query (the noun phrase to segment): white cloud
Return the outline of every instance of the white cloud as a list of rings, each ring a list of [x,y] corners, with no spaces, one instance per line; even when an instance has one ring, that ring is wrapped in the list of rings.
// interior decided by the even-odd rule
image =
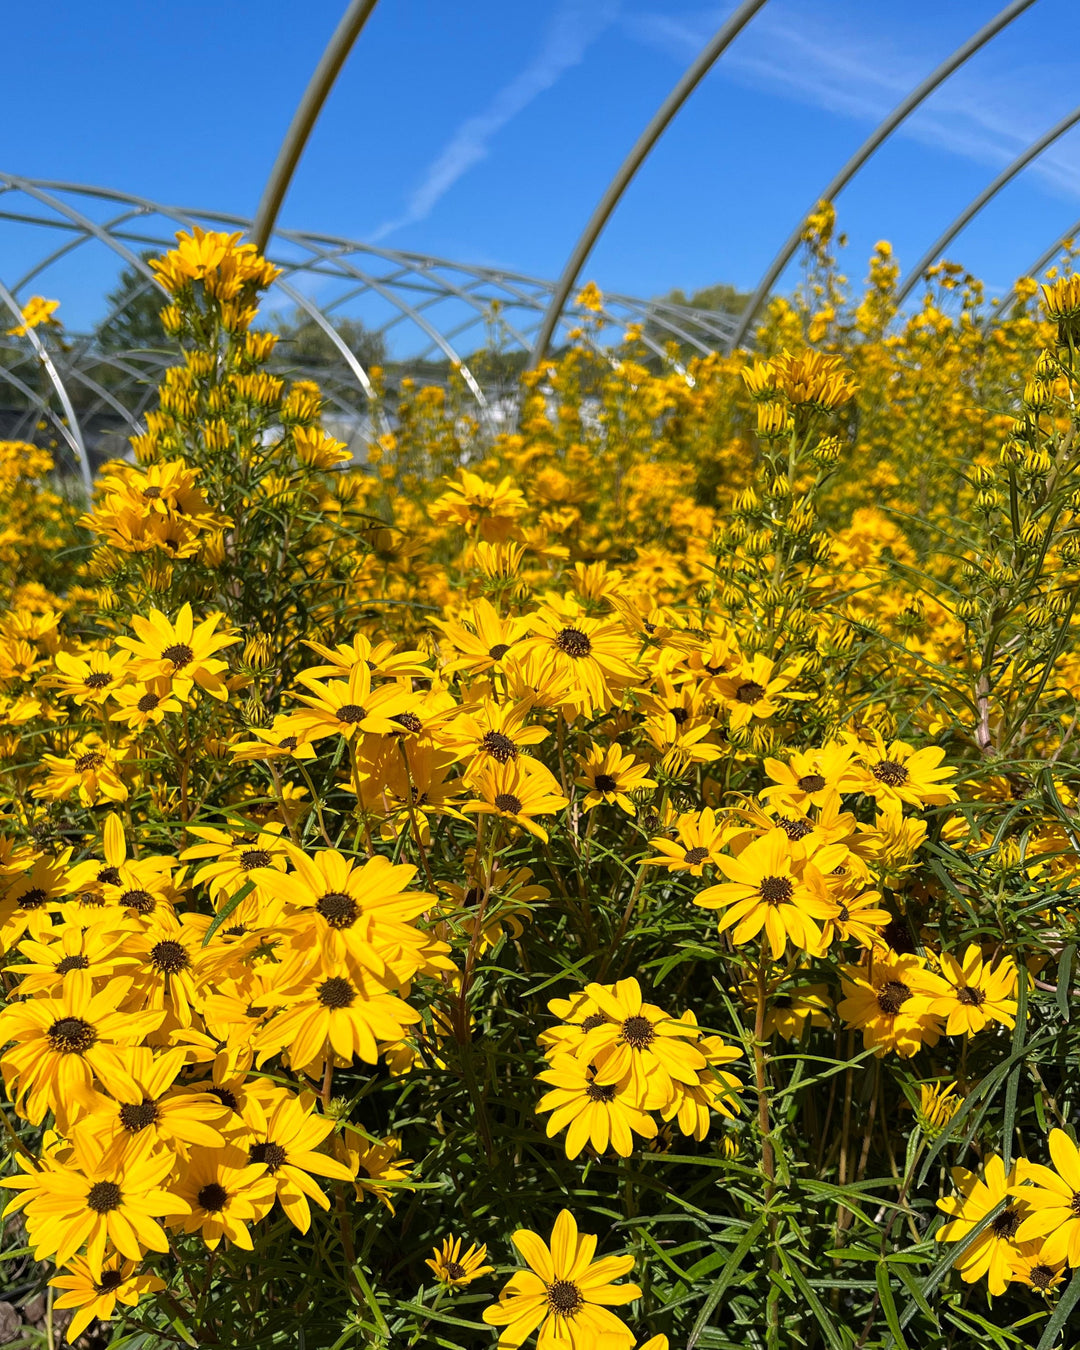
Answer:
[[[730,79],[865,123],[868,129],[882,119],[913,86],[948,54],[939,48],[898,53],[895,37],[863,26],[870,9],[860,10],[860,31],[854,32],[817,0],[812,7],[773,2],[753,19],[722,59],[722,71]],[[980,76],[962,67],[894,133],[1000,170],[1046,130],[1054,119],[1045,102],[1047,89],[1075,87],[1076,68],[1054,72],[1047,67],[1018,64],[1013,50],[1007,69],[990,43]],[[732,9],[732,5],[674,13],[645,11],[622,16],[621,25],[630,37],[668,53],[681,62],[690,60]],[[1080,133],[1052,145],[1028,170],[1064,196],[1080,197]],[[920,35],[911,35],[910,48],[921,48]],[[823,164],[823,178],[833,166]]]
[[[542,47],[533,60],[497,92],[485,109],[460,124],[410,195],[402,215],[381,225],[369,238],[373,243],[408,225],[424,220],[442,198],[467,171],[488,156],[493,138],[538,97],[552,87],[567,70],[581,62],[590,44],[615,20],[622,0],[562,0],[551,22]]]

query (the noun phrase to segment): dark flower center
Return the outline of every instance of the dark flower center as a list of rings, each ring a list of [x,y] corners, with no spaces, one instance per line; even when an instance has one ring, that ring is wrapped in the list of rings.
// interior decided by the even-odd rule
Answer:
[[[1050,1285],[1054,1277],[1054,1271],[1049,1267],[1041,1264],[1031,1268],[1029,1275],[1033,1287],[1039,1289],[1047,1289]]]
[[[238,1101],[234,1093],[229,1089],[222,1087],[212,1087],[208,1089],[209,1095],[213,1096],[223,1105],[233,1111],[238,1110]]]
[[[162,491],[160,487],[155,485],[149,485],[142,490],[142,497],[147,501],[160,499],[162,496]]]
[[[762,899],[766,904],[776,905],[788,902],[793,898],[794,888],[792,881],[788,877],[774,876],[765,876],[761,881],[759,890]]]
[[[140,1104],[124,1104],[120,1107],[119,1116],[123,1128],[130,1133],[138,1133],[156,1123],[159,1118],[159,1110],[154,1102],[145,1099]]]
[[[766,688],[756,681],[745,681],[735,690],[735,698],[738,702],[749,705],[753,705],[762,700],[766,693]]]
[[[887,1015],[896,1015],[900,1009],[913,995],[909,987],[902,982],[891,980],[884,983],[877,995],[877,1002],[881,1011]]]
[[[197,1200],[199,1207],[208,1212],[215,1213],[222,1211],[229,1200],[228,1192],[218,1183],[212,1182],[199,1189]]]
[[[909,778],[908,771],[904,765],[896,761],[884,760],[872,766],[871,772],[876,779],[886,785],[895,787],[905,784]]]
[[[42,888],[36,887],[28,890],[19,898],[18,904],[25,910],[31,910],[41,907],[48,899],[47,892]]]
[[[608,1020],[604,1014],[599,1012],[594,1012],[582,1020],[581,1028],[584,1033],[588,1033],[595,1028],[606,1024]]]
[[[294,750],[298,744],[298,737],[294,736],[286,736],[280,740],[278,744],[280,748],[290,751]]]
[[[159,697],[152,692],[146,692],[137,701],[136,706],[137,710],[142,713],[148,713],[154,711],[158,706],[161,701]]]
[[[125,892],[121,896],[121,904],[126,907],[131,908],[144,915],[152,912],[156,904],[154,896],[141,888]]]
[[[175,940],[164,940],[151,947],[149,954],[149,960],[154,969],[163,974],[176,974],[190,967],[191,959],[183,945]]]
[[[488,654],[490,658],[497,661],[502,659],[510,649],[509,644],[499,643],[491,647]]]
[[[84,687],[94,690],[100,689],[106,687],[110,682],[111,676],[106,672],[92,672],[84,679]]]
[[[493,803],[498,811],[513,815],[520,814],[523,804],[519,798],[511,793],[498,793],[495,798]]]
[[[123,1282],[123,1273],[117,1269],[103,1271],[101,1278],[94,1286],[96,1293],[105,1294],[115,1291]]]
[[[317,999],[320,1004],[329,1009],[342,1009],[350,1007],[355,999],[357,992],[347,979],[340,977],[332,977],[322,982],[317,989]]]
[[[483,737],[478,745],[480,750],[487,753],[500,763],[505,763],[518,756],[518,748],[512,739],[500,732],[494,731],[488,731]]]
[[[1021,1217],[1017,1209],[1009,1204],[991,1223],[991,1229],[996,1236],[1007,1240],[1011,1239],[1020,1225]]]
[[[71,971],[89,968],[90,962],[84,954],[73,954],[65,957],[55,965],[56,974],[65,975]]]
[[[110,1181],[99,1181],[92,1185],[86,1197],[86,1205],[96,1213],[101,1214],[107,1213],[120,1207],[122,1203],[122,1192],[120,1187],[117,1183]]]
[[[349,895],[338,892],[330,892],[323,895],[316,904],[315,909],[326,921],[331,928],[342,929],[351,927],[359,915],[359,909],[356,903]]]
[[[617,780],[614,776],[606,773],[600,773],[595,776],[594,783],[595,790],[602,793],[608,793],[617,791],[618,787]]]
[[[797,842],[813,832],[813,825],[805,819],[782,817],[777,820],[778,826],[782,829],[790,840]]]
[[[250,849],[242,852],[239,859],[242,869],[246,871],[256,868],[264,868],[269,866],[272,860],[272,856],[269,851],[261,849]]]
[[[191,663],[194,658],[194,652],[189,645],[182,643],[177,643],[169,646],[161,653],[161,659],[172,663],[176,669],[180,669]]]
[[[705,862],[709,856],[709,850],[701,846],[696,846],[684,852],[684,862],[690,866],[696,866]]]
[[[608,1103],[615,1099],[617,1088],[615,1084],[600,1085],[591,1081],[586,1088],[586,1096],[590,1101]]]
[[[98,876],[99,881],[104,884],[119,885],[121,881],[121,875],[118,868],[111,866],[105,866],[100,869]]]
[[[578,628],[568,627],[561,630],[554,639],[556,647],[569,657],[576,659],[588,656],[592,650],[590,638]]]
[[[96,751],[89,751],[76,759],[73,764],[77,772],[82,773],[89,772],[101,767],[105,762],[105,755]]]
[[[250,1161],[255,1164],[265,1164],[268,1172],[273,1175],[287,1160],[287,1151],[281,1146],[271,1141],[257,1143],[250,1148]]]
[[[420,718],[415,714],[411,712],[406,712],[392,717],[389,719],[398,724],[408,731],[417,734],[423,731],[423,724]]]
[[[577,1285],[571,1281],[563,1279],[557,1279],[548,1286],[547,1295],[549,1306],[558,1316],[571,1317],[583,1306],[584,1299]]]
[[[959,1002],[963,1005],[978,1007],[984,1003],[986,996],[984,992],[977,988],[964,986],[957,991],[957,997]]]
[[[683,726],[689,719],[690,715],[689,710],[684,707],[680,706],[669,710],[677,726]]]
[[[798,779],[797,786],[804,792],[812,794],[819,792],[826,786],[826,779],[819,774],[813,773],[804,776]]]
[[[460,1263],[451,1261],[446,1263],[444,1268],[446,1277],[452,1280],[461,1280],[467,1273],[464,1267]]]
[[[648,1047],[655,1039],[656,1034],[652,1024],[648,1018],[639,1014],[630,1016],[623,1022],[622,1033],[624,1041],[635,1050],[642,1050]]]
[[[1070,1208],[1073,1214],[1078,1218],[1080,1218],[1080,1191],[1078,1191],[1073,1193],[1070,1203]]]
[[[90,1023],[79,1017],[64,1017],[53,1023],[47,1035],[50,1046],[57,1053],[82,1055],[96,1044],[98,1038],[96,1030]]]
[[[358,724],[367,717],[367,711],[359,705],[351,704],[345,704],[338,708],[336,715],[338,721],[347,724]]]

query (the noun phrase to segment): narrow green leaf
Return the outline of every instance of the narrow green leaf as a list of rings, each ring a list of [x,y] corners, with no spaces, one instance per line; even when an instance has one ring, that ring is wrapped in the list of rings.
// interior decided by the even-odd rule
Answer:
[[[248,879],[226,903],[216,915],[209,926],[203,939],[202,946],[206,946],[228,917],[237,909],[240,904],[255,888],[255,882]]]
[[[1080,1301],[1080,1267],[1074,1273],[1052,1316],[1045,1329],[1036,1350],[1051,1350],[1057,1338],[1058,1333],[1066,1324],[1074,1308]]]
[[[876,1270],[877,1289],[881,1305],[889,1331],[900,1350],[908,1350],[907,1344],[903,1335],[891,1286],[889,1266],[885,1261],[879,1261]]]
[[[1056,999],[1058,1008],[1065,1022],[1070,1021],[1070,987],[1074,962],[1076,954],[1076,943],[1065,946],[1058,964]]]
[[[1010,1071],[1006,1087],[1003,1121],[1003,1133],[1002,1150],[1004,1166],[1007,1172],[1011,1165],[1019,1087],[1024,1068],[1024,1055],[1027,1026],[1028,977],[1026,968],[1021,964],[1017,990],[1017,1011],[1012,1040],[1012,1058],[1017,1061]]]
[[[707,1326],[710,1318],[735,1274],[739,1272],[744,1258],[753,1246],[765,1225],[766,1219],[762,1216],[747,1232],[732,1252],[719,1276],[711,1287],[704,1303],[687,1340],[686,1350],[694,1350]]]

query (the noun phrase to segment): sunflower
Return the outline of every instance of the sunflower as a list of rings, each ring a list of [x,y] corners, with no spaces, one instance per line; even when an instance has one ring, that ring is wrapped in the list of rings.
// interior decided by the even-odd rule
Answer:
[[[1025,1204],[1026,1216],[1016,1232],[1017,1242],[1043,1239],[1043,1255],[1050,1265],[1064,1259],[1072,1267],[1080,1266],[1080,1151],[1063,1129],[1052,1129],[1047,1142],[1054,1168],[1028,1162],[1020,1164],[1020,1181],[1033,1183],[1014,1188],[1013,1193]]]
[[[607,622],[578,614],[566,619],[554,609],[546,608],[530,617],[531,636],[522,644],[525,651],[536,651],[557,672],[570,680],[572,690],[571,701],[583,714],[607,709],[617,702],[619,692],[639,676],[633,664],[637,647],[620,622]]]
[[[702,876],[705,865],[718,865],[723,849],[732,832],[730,822],[718,820],[712,808],[706,808],[700,812],[684,812],[678,816],[675,839],[659,836],[650,840],[651,844],[662,856],[645,859],[642,865],[655,865],[665,867],[669,872],[687,871],[694,876]]]
[[[80,1257],[72,1257],[62,1272],[49,1281],[51,1287],[64,1291],[55,1301],[53,1307],[58,1310],[77,1309],[67,1328],[66,1339],[73,1345],[95,1318],[105,1321],[111,1320],[118,1302],[127,1307],[135,1307],[142,1295],[163,1291],[166,1287],[164,1280],[150,1273],[140,1273],[137,1263],[132,1260],[115,1259],[104,1265],[96,1276],[86,1260]]]
[[[465,774],[466,780],[490,764],[504,764],[516,760],[522,751],[545,740],[550,734],[545,728],[527,723],[534,706],[531,699],[502,704],[486,698],[479,706],[463,711],[437,733],[438,743],[455,752],[459,758],[470,756]]]
[[[830,1014],[832,1007],[828,986],[822,983],[792,987],[776,993],[769,999],[763,1034],[770,1036],[775,1033],[788,1042],[801,1039],[806,1027],[828,1027],[831,1023]],[[752,1000],[756,991],[756,984],[742,985],[743,994]]]
[[[628,1075],[632,1076],[635,1098],[644,1109],[664,1105],[671,1097],[673,1080],[697,1087],[699,1070],[706,1068],[707,1058],[693,1041],[697,1030],[671,1017],[657,1006],[643,1002],[640,986],[636,979],[629,978],[608,986],[595,983],[586,986],[585,992],[608,1019],[588,1031],[577,1054],[582,1060],[597,1065],[595,1080],[599,1086],[619,1083]]]
[[[426,678],[431,676],[431,659],[419,650],[398,650],[394,642],[387,640],[374,643],[363,633],[357,633],[349,643],[340,643],[332,648],[315,641],[304,639],[304,645],[326,660],[326,665],[307,669],[307,673],[315,677],[331,675],[347,678],[353,667],[362,666],[373,674],[394,679]]]
[[[536,823],[534,816],[556,813],[568,805],[568,799],[563,795],[555,778],[543,764],[529,760],[509,760],[504,763],[488,763],[478,772],[470,786],[476,796],[461,807],[465,814],[488,814],[512,821],[544,842],[548,840],[548,832]]]
[[[394,1042],[403,1039],[406,1027],[420,1021],[420,1014],[394,992],[368,979],[357,978],[343,962],[327,962],[312,968],[303,957],[299,966],[287,967],[279,974],[279,990],[270,996],[271,1002],[283,1008],[252,1038],[260,1066],[278,1051],[287,1050],[289,1064],[297,1071],[312,1077],[321,1076],[326,1060],[349,1066],[355,1058],[374,1065],[379,1059],[378,1041]]]
[[[249,740],[235,740],[229,747],[229,754],[238,762],[284,758],[308,761],[316,758],[316,752],[312,742],[319,737],[308,727],[297,725],[294,715],[277,714],[270,728],[248,727],[248,733],[255,739]]]
[[[682,1134],[701,1142],[707,1137],[711,1123],[711,1114],[715,1112],[729,1119],[734,1119],[741,1108],[737,1093],[742,1085],[739,1079],[722,1067],[741,1057],[742,1052],[738,1048],[728,1045],[718,1036],[703,1036],[699,1034],[697,1044],[706,1056],[708,1066],[698,1072],[696,1085],[673,1080],[674,1094],[671,1101],[661,1108],[661,1117],[664,1122],[676,1121]],[[682,1020],[696,1031],[696,1019],[688,1012]]]
[[[1015,1242],[1009,1272],[1010,1281],[1023,1283],[1038,1294],[1047,1296],[1062,1283],[1066,1263],[1063,1258],[1052,1261],[1047,1258],[1043,1241]]]
[[[188,1202],[163,1187],[176,1162],[169,1151],[143,1152],[121,1165],[91,1136],[77,1136],[71,1140],[71,1157],[63,1163],[47,1164],[42,1171],[0,1179],[0,1185],[23,1191],[6,1206],[5,1214],[24,1207],[29,1241],[37,1261],[52,1256],[58,1266],[66,1263],[85,1245],[86,1265],[97,1282],[101,1280],[106,1249],[113,1249],[133,1262],[141,1260],[145,1251],[167,1252],[170,1244],[158,1220],[188,1212]]]
[[[130,732],[144,731],[147,726],[160,724],[167,714],[180,712],[183,704],[174,696],[171,680],[160,678],[123,686],[115,691],[114,700],[119,706],[118,710],[110,714],[110,720],[124,723]]]
[[[97,865],[89,859],[70,867],[72,849],[68,848],[53,857],[41,856],[35,859],[31,867],[8,881],[0,899],[0,946],[7,948],[14,947],[27,931],[35,940],[47,940],[53,927],[52,914],[61,909],[61,902],[90,883],[96,877]]]
[[[39,993],[55,998],[64,988],[84,984],[91,990],[105,978],[129,973],[134,960],[119,951],[130,935],[119,912],[103,921],[85,928],[78,923],[68,923],[52,930],[47,941],[24,940],[17,948],[27,961],[8,969],[20,980],[19,993],[24,997]]]
[[[926,806],[947,804],[957,799],[957,791],[943,781],[954,775],[955,770],[941,766],[946,754],[942,747],[930,746],[917,750],[908,743],[896,740],[887,745],[879,732],[874,731],[869,746],[852,737],[852,743],[857,749],[859,757],[851,772],[858,778],[857,789],[874,797],[882,809],[899,814],[904,804],[920,809]]]
[[[749,843],[736,858],[721,855],[716,863],[730,880],[705,889],[694,897],[694,903],[705,908],[728,908],[719,925],[721,932],[732,927],[732,939],[737,946],[756,937],[763,929],[773,960],[783,956],[789,938],[795,947],[816,954],[823,949],[822,933],[811,918],[807,903],[813,895],[805,878],[805,855],[789,838],[782,828],[777,827]]]
[[[881,944],[881,932],[893,921],[893,916],[877,904],[881,897],[880,892],[873,890],[859,891],[857,881],[855,887],[831,888],[815,869],[809,868],[806,873],[810,891],[802,903],[809,915],[822,923],[823,945],[827,947],[835,940],[855,941],[867,949]]]
[[[120,760],[110,746],[97,735],[75,741],[69,748],[69,753],[62,757],[46,753],[41,756],[41,764],[48,771],[45,781],[31,789],[35,797],[48,800],[63,800],[76,793],[82,806],[94,806],[103,801],[123,802],[127,800],[128,790],[119,773]]]
[[[158,609],[151,609],[149,617],[134,616],[131,623],[137,637],[117,639],[117,645],[133,655],[129,670],[138,680],[149,681],[161,678],[169,678],[175,697],[187,703],[195,684],[216,699],[225,700],[229,694],[221,673],[227,669],[227,663],[215,657],[215,653],[239,641],[239,637],[215,632],[224,615],[216,612],[195,626],[190,604],[184,603],[174,623]]]
[[[948,993],[935,1000],[931,1011],[947,1018],[946,1031],[947,1035],[974,1034],[984,1029],[989,1022],[997,1022],[1009,1027],[1014,1026],[1018,1006],[1015,997],[1017,982],[1017,969],[1014,961],[1007,957],[993,967],[983,961],[981,950],[977,944],[970,944],[966,950],[962,963],[948,953],[942,952],[939,958],[942,972],[949,985]]]
[[[575,781],[587,790],[582,803],[585,813],[602,804],[616,804],[627,814],[636,815],[636,808],[628,794],[654,789],[658,783],[648,777],[650,770],[648,765],[637,761],[632,754],[623,752],[619,746],[613,743],[605,747],[594,742],[584,757],[577,757],[583,776]]]
[[[441,1284],[450,1289],[464,1287],[479,1277],[494,1272],[494,1267],[483,1264],[487,1255],[487,1246],[482,1244],[471,1245],[466,1251],[462,1252],[462,1239],[446,1236],[440,1246],[433,1248],[433,1257],[425,1261]]]
[[[777,673],[775,662],[758,652],[749,661],[745,660],[729,674],[717,678],[713,687],[727,709],[730,728],[737,729],[746,726],[755,720],[766,720],[782,709],[785,701],[807,699],[809,695],[795,692],[789,688],[801,672],[801,663],[797,662],[784,674]]]
[[[259,832],[255,840],[238,839],[225,831],[211,827],[187,826],[188,832],[205,842],[190,846],[179,854],[180,861],[201,861],[202,865],[192,875],[190,885],[207,885],[214,900],[232,895],[249,881],[253,883],[255,896],[260,894],[259,877],[251,874],[268,868],[284,872],[289,864],[282,837],[284,826],[271,823]]]
[[[297,696],[305,706],[290,716],[291,726],[317,739],[337,734],[350,741],[366,733],[391,734],[401,729],[393,719],[409,712],[418,702],[418,696],[391,682],[373,689],[371,673],[365,664],[351,667],[347,680],[332,679],[324,684],[305,671],[297,678],[311,692]]]
[[[483,1319],[489,1325],[503,1327],[498,1343],[501,1350],[516,1350],[539,1327],[538,1347],[568,1346],[568,1350],[590,1350],[604,1333],[622,1337],[625,1346],[634,1339],[625,1324],[607,1309],[631,1302],[642,1294],[635,1284],[613,1284],[632,1269],[634,1258],[628,1255],[592,1260],[597,1238],[580,1234],[571,1212],[562,1210],[556,1220],[549,1244],[531,1230],[518,1230],[511,1238],[530,1269],[518,1271],[502,1289],[497,1303],[484,1310]]]
[[[488,599],[480,598],[473,602],[470,608],[461,612],[456,621],[433,619],[434,625],[440,629],[458,654],[442,667],[449,674],[464,671],[474,676],[494,670],[502,670],[508,653],[527,631],[527,621],[521,618],[502,618]]]
[[[538,1079],[552,1087],[537,1104],[537,1112],[552,1112],[546,1127],[548,1139],[566,1128],[565,1152],[569,1159],[577,1158],[588,1143],[598,1154],[603,1154],[609,1146],[621,1157],[629,1157],[634,1147],[633,1132],[647,1139],[655,1137],[657,1130],[656,1121],[639,1106],[634,1083],[629,1074],[620,1082],[601,1085],[595,1081],[595,1067],[567,1052],[551,1056],[549,1067],[537,1075]]]
[[[246,1153],[237,1146],[223,1148],[193,1147],[175,1185],[175,1194],[185,1202],[188,1210],[176,1225],[186,1233],[199,1232],[209,1250],[216,1249],[224,1236],[236,1247],[250,1251],[253,1246],[248,1224],[261,1218],[272,1206],[276,1188],[264,1164],[250,1162]]]
[[[187,1060],[188,1050],[182,1046],[156,1054],[147,1046],[135,1046],[128,1049],[126,1067],[135,1092],[114,1088],[113,1100],[96,1093],[88,1114],[74,1128],[78,1132],[95,1134],[103,1146],[114,1149],[121,1158],[135,1146],[163,1143],[180,1157],[185,1156],[189,1145],[218,1149],[226,1143],[221,1131],[229,1115],[227,1108],[211,1094],[174,1086]]]
[[[824,807],[841,794],[858,791],[861,775],[852,767],[856,749],[849,744],[834,742],[820,749],[805,752],[795,751],[786,762],[766,757],[763,761],[763,768],[773,782],[759,793],[764,800],[789,813],[805,813],[811,806]]]
[[[355,1176],[349,1165],[316,1150],[334,1130],[334,1121],[314,1114],[314,1099],[308,1093],[297,1097],[283,1092],[267,1105],[264,1124],[255,1131],[255,1139],[249,1149],[249,1162],[265,1165],[267,1175],[273,1184],[267,1209],[275,1195],[289,1219],[300,1232],[306,1233],[312,1223],[308,1198],[324,1209],[329,1209],[329,1201],[311,1174],[352,1182]]]
[[[356,1127],[346,1123],[339,1135],[335,1135],[333,1142],[335,1156],[349,1168],[354,1177],[355,1192],[358,1200],[362,1200],[368,1195],[374,1196],[394,1215],[394,1207],[390,1197],[395,1189],[412,1189],[409,1173],[413,1160],[401,1156],[401,1140],[393,1136],[373,1141]]]
[[[0,1044],[14,1042],[0,1058],[4,1081],[10,1095],[32,1124],[39,1124],[50,1109],[61,1123],[73,1111],[91,1106],[94,1075],[111,1092],[137,1092],[128,1067],[130,1047],[162,1022],[162,1011],[119,1012],[133,985],[130,977],[112,979],[100,992],[92,993],[85,983],[63,988],[58,998],[37,998],[11,1003],[0,1012]]]
[[[1027,1211],[1008,1197],[1017,1193],[1017,1167],[1015,1163],[1007,1175],[1002,1159],[995,1155],[986,1160],[982,1178],[962,1167],[953,1167],[951,1175],[960,1195],[938,1200],[936,1205],[951,1218],[936,1233],[937,1242],[956,1242],[967,1238],[980,1222],[1004,1200],[1009,1202],[975,1240],[962,1251],[954,1263],[965,1283],[972,1283],[987,1276],[989,1293],[995,1296],[1003,1294],[1011,1276],[1011,1266],[1015,1253],[1014,1241]]]
[[[883,959],[871,959],[869,966],[841,966],[843,998],[836,1010],[846,1023],[862,1030],[865,1048],[874,1048],[878,1056],[894,1049],[902,1058],[913,1056],[924,1043],[935,1045],[941,1033],[941,1022],[932,1010],[934,1000],[947,992],[946,982],[926,968],[925,962],[917,956],[887,953]]]
[[[64,651],[55,652],[53,662],[57,673],[43,678],[41,686],[52,688],[63,694],[70,696],[76,705],[81,707],[89,704],[100,707],[117,689],[125,678],[125,667],[131,656],[126,652],[111,653],[103,650],[91,650],[80,656]]]

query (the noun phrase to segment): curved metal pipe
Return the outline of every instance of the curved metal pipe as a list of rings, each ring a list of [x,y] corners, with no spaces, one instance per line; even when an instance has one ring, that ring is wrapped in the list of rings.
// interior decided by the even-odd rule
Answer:
[[[979,50],[1004,27],[1033,4],[1035,0],[1013,0],[936,68],[897,105],[862,144],[815,199],[767,268],[741,316],[730,346],[731,351],[741,344],[769,292],[799,247],[807,218],[821,201],[832,202],[881,145],[904,120],[957,69]]]
[[[1027,269],[1019,275],[1023,277],[1029,277],[1036,278],[1065,246],[1066,241],[1075,238],[1080,232],[1080,219],[1071,228],[1056,238],[1054,243]],[[1006,313],[1016,299],[1016,288],[1015,284],[1002,300],[996,312],[998,317]]]
[[[973,218],[1010,182],[1042,152],[1080,121],[1080,105],[1029,146],[1000,173],[960,214],[919,260],[897,292],[894,303],[899,308],[926,271]]]
[[[85,445],[74,408],[65,385],[53,361],[35,329],[31,328],[25,333],[55,389],[67,420],[66,425],[58,423],[64,437],[75,454],[87,492],[92,491],[92,473]],[[0,300],[16,318],[17,325],[22,323],[22,308],[4,285],[0,282]]]
[[[296,110],[264,189],[256,214],[252,231],[252,239],[260,253],[264,253],[285,196],[298,163],[335,80],[378,0],[352,0],[326,47]]]
[[[587,258],[628,185],[647,156],[692,92],[734,39],[764,4],[767,0],[745,0],[717,31],[688,68],[643,131],[604,193],[567,260],[541,324],[527,367],[530,371],[536,369],[544,357],[565,304]]]

